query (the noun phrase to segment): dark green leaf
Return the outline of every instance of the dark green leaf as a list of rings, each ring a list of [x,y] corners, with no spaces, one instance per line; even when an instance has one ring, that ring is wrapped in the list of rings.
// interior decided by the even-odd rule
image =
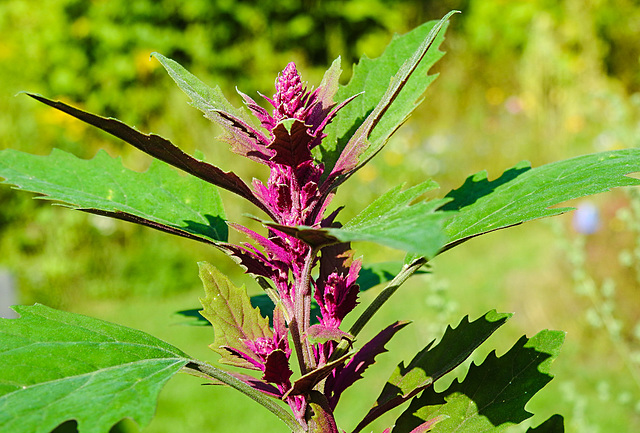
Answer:
[[[564,332],[545,330],[530,339],[523,337],[503,357],[497,357],[493,351],[480,365],[472,364],[463,382],[456,381],[445,391],[437,394],[432,387],[425,390],[419,398],[415,398],[396,422],[395,433],[409,432],[416,426],[425,421],[444,414],[450,417],[435,425],[432,433],[455,433],[498,432],[511,425],[518,424],[531,416],[525,409],[526,402],[553,378],[549,373],[551,364],[558,354],[564,340]]]
[[[446,249],[450,248],[470,238],[495,230],[511,226],[534,219],[562,214],[573,209],[568,207],[552,207],[572,199],[607,191],[614,187],[640,185],[640,180],[625,175],[640,171],[640,149],[627,149],[586,155],[533,168],[527,162],[523,162],[514,167],[495,180],[489,182],[486,172],[481,172],[469,177],[461,187],[448,193],[446,197],[454,199],[440,209],[447,211],[457,211],[445,225],[445,229],[450,239]]]
[[[441,341],[435,346],[433,341],[417,354],[407,366],[402,361],[398,366],[384,387],[375,404],[355,431],[359,431],[372,421],[391,409],[409,400],[423,390],[429,387],[438,379],[462,363],[481,344],[494,332],[508,320],[513,314],[499,313],[493,310],[471,323],[466,316],[456,328],[448,327]],[[432,418],[425,418],[422,422],[426,421]]]
[[[106,433],[112,425],[127,416],[144,428],[153,416],[158,394],[166,381],[185,365],[189,357],[176,348],[142,332],[81,315],[59,311],[40,305],[30,307],[20,306],[14,309],[22,316],[17,319],[0,319],[0,432],[45,433],[67,420],[76,419],[80,433]]]
[[[0,151],[0,176],[5,178],[4,183],[12,184],[21,189],[42,194],[41,198],[55,201],[64,206],[135,222],[175,234],[208,242],[226,241],[228,232],[221,200],[215,187],[199,179],[182,175],[161,161],[154,161],[146,173],[134,172],[123,167],[119,158],[112,158],[101,149],[92,160],[83,160],[55,148],[49,156],[36,156],[9,149]]]

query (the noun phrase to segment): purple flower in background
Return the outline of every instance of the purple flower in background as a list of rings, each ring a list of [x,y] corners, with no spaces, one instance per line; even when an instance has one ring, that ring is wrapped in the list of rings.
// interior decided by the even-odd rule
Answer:
[[[579,204],[573,215],[572,223],[574,228],[578,233],[587,234],[592,234],[596,232],[600,229],[601,223],[599,211],[597,207],[592,202],[584,202]]]

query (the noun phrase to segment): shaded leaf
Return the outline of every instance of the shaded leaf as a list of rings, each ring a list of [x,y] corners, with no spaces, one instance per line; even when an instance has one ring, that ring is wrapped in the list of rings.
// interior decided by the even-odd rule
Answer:
[[[360,93],[364,94],[343,108],[337,118],[324,130],[328,135],[322,145],[322,160],[328,168],[333,168],[329,177],[330,189],[335,188],[337,182],[332,179],[341,176],[346,177],[378,152],[394,132],[407,118],[418,104],[417,101],[434,78],[427,76],[427,71],[444,54],[437,49],[444,36],[437,37],[441,29],[454,11],[438,22],[426,23],[405,35],[395,37],[380,57],[374,60],[363,57],[354,69],[353,75],[348,85],[340,88],[336,96],[338,102]]]
[[[450,417],[436,425],[432,432],[442,433],[447,432],[468,433],[483,432],[499,432],[511,425],[518,424],[533,415],[525,410],[525,406],[532,396],[548,383],[553,378],[549,373],[551,364],[558,354],[564,340],[564,332],[546,330],[539,333],[530,339],[523,337],[502,357],[496,357],[495,351],[489,354],[481,365],[472,364],[463,382],[456,381],[445,391],[438,393],[431,388],[426,389],[420,397],[415,398],[407,409],[396,422],[395,433],[409,432],[417,425],[436,416],[446,415]]]
[[[565,433],[564,424],[564,420],[561,415],[555,414],[537,427],[535,428],[532,427],[528,429],[526,433]]]
[[[438,344],[434,346],[435,340],[430,343],[414,357],[407,367],[401,362],[388,380],[376,402],[353,433],[359,431],[371,422],[383,414],[410,399],[425,389],[431,386],[434,382],[459,365],[472,354],[475,349],[510,318],[513,314],[499,313],[493,310],[470,323],[467,315],[456,328],[447,327],[444,335]],[[424,417],[423,422],[429,419]]]
[[[470,238],[495,230],[511,226],[534,219],[562,214],[573,209],[569,207],[552,207],[572,199],[607,191],[614,187],[640,185],[640,180],[625,175],[640,171],[640,149],[627,149],[586,155],[532,168],[528,162],[523,162],[508,170],[495,180],[489,182],[486,172],[481,172],[469,177],[461,187],[448,193],[446,197],[452,199],[440,209],[446,211],[456,211],[445,225],[445,230],[450,238],[446,250]]]
[[[203,282],[206,296],[200,300],[203,306],[202,314],[212,325],[214,329],[215,341],[209,346],[223,357],[220,362],[253,369],[258,368],[246,360],[236,356],[232,356],[225,348],[230,348],[251,356],[253,352],[243,343],[243,339],[253,341],[259,338],[265,338],[272,339],[273,335],[267,318],[261,316],[259,309],[252,307],[251,303],[244,287],[238,288],[223,274],[213,266],[205,262],[199,262],[200,277]]]
[[[297,379],[293,384],[292,388],[285,393],[284,398],[290,395],[295,395],[306,394],[318,383],[325,378],[335,369],[339,366],[345,363],[347,359],[354,354],[350,352],[337,359],[315,369]]]
[[[112,158],[101,149],[92,160],[83,160],[56,148],[49,156],[35,156],[10,149],[0,151],[0,176],[5,178],[4,183],[12,184],[20,189],[41,194],[43,199],[52,200],[64,206],[121,219],[145,225],[174,234],[212,243],[227,240],[228,231],[222,202],[215,187],[199,179],[184,176],[164,163],[154,160],[147,172],[139,173],[122,167],[120,158]]]
[[[308,402],[311,412],[311,420],[310,418],[308,433],[339,433],[333,414],[324,395],[317,391],[312,391]]]
[[[196,159],[185,153],[169,141],[154,134],[144,134],[116,119],[103,117],[83,111],[58,101],[53,101],[38,95],[26,93],[28,96],[59,110],[100,129],[130,144],[151,156],[165,162],[201,179],[237,194],[251,202],[270,215],[267,208],[256,198],[250,188],[233,172],[225,172],[215,166]]]
[[[146,426],[153,417],[158,394],[166,381],[185,365],[189,357],[178,349],[143,332],[80,315],[56,310],[37,304],[33,306],[18,306],[13,308],[22,316],[17,319],[0,319],[0,432],[48,433],[65,420],[76,419],[80,433],[106,433],[116,423],[126,417],[133,419],[140,427]]]

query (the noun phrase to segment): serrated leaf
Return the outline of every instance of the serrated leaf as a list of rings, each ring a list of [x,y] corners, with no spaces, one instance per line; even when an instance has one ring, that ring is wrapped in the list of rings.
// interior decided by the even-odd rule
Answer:
[[[47,433],[65,420],[76,419],[80,433],[105,433],[117,422],[126,417],[133,419],[141,427],[147,426],[153,416],[158,394],[166,381],[176,373],[190,359],[182,351],[143,332],[80,315],[56,310],[38,304],[14,307],[21,317],[17,319],[0,319],[0,432]]]
[[[409,432],[417,425],[436,416],[445,415],[449,417],[436,425],[431,431],[435,433],[455,433],[497,432],[502,431],[509,426],[520,423],[531,416],[525,409],[526,402],[553,378],[549,373],[551,364],[558,354],[564,340],[564,332],[547,330],[539,333],[530,339],[523,337],[502,357],[497,357],[493,351],[480,365],[472,364],[463,382],[455,381],[445,392],[437,393],[431,388],[426,389],[420,397],[414,399],[397,421],[393,433]]]
[[[9,149],[0,151],[0,177],[6,178],[3,183],[15,185],[19,189],[41,194],[43,199],[55,201],[64,206],[89,212],[113,217],[145,225],[174,234],[211,243],[227,240],[228,231],[223,206],[217,190],[213,185],[196,178],[184,176],[163,162],[154,161],[146,173],[138,173],[123,167],[120,158],[112,158],[101,149],[92,160],[83,160],[56,148],[49,156],[37,156]]]
[[[234,172],[226,172],[215,166],[194,158],[184,152],[168,140],[154,134],[144,134],[116,119],[103,117],[81,110],[58,101],[52,101],[40,95],[27,93],[27,95],[51,107],[61,111],[102,130],[128,143],[151,156],[212,184],[228,190],[246,199],[270,215],[269,211],[253,193],[249,187]]]
[[[441,200],[422,201],[412,204],[420,196],[438,186],[435,182],[428,181],[403,191],[403,185],[396,187],[379,197],[359,214],[340,228],[325,228],[317,229],[305,226],[291,227],[268,222],[263,223],[300,239],[317,248],[341,242],[369,241],[390,247],[420,254],[426,257],[432,257],[448,242],[442,226],[450,216],[445,212],[436,212],[445,202]]]
[[[305,123],[297,119],[287,119],[277,124],[273,131],[274,138],[267,148],[276,152],[270,159],[274,162],[296,168],[301,163],[311,159],[311,154],[309,147],[312,138],[308,133],[308,128]]]
[[[438,379],[459,365],[472,354],[474,350],[510,318],[513,314],[499,313],[493,310],[470,323],[467,315],[456,328],[447,327],[444,336],[438,344],[434,346],[435,340],[430,343],[414,357],[407,367],[401,362],[388,380],[376,402],[353,433],[359,431],[371,422],[383,414],[412,398],[420,392],[429,387]],[[426,421],[432,418],[425,418],[422,422]]]
[[[206,296],[201,301],[203,308],[202,315],[213,325],[215,338],[214,342],[210,347],[223,356],[220,362],[228,364],[255,369],[256,367],[248,361],[230,354],[224,347],[229,347],[251,356],[252,352],[242,341],[249,340],[254,341],[259,338],[273,338],[273,333],[269,327],[269,320],[262,316],[259,309],[253,307],[244,287],[238,288],[223,274],[213,266],[205,262],[199,262],[200,277],[203,282]]]
[[[325,130],[327,137],[321,145],[322,160],[329,169],[335,168],[334,176],[345,174],[352,171],[380,150],[392,134],[407,118],[419,103],[418,100],[435,77],[427,75],[427,71],[444,54],[437,49],[443,39],[443,34],[440,30],[453,12],[438,21],[428,22],[404,35],[395,37],[379,58],[373,60],[363,56],[355,67],[351,80],[347,85],[340,87],[335,98],[339,102],[364,92],[342,109],[337,117]]]
[[[535,219],[561,214],[574,209],[569,207],[552,207],[572,199],[607,191],[614,187],[640,185],[640,180],[625,175],[640,171],[640,149],[627,149],[586,155],[533,168],[527,162],[523,162],[508,170],[495,180],[489,182],[486,172],[481,172],[469,177],[461,187],[448,193],[446,197],[454,199],[440,209],[447,211],[456,211],[445,226],[445,230],[450,238],[446,250],[470,238],[492,231]]]

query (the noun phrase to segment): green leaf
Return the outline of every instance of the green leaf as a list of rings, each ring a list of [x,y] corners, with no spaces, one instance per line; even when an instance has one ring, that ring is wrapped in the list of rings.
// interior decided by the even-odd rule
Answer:
[[[259,309],[253,307],[244,287],[238,288],[223,274],[213,266],[205,262],[199,262],[200,277],[203,282],[206,296],[200,300],[204,308],[201,313],[214,327],[215,341],[209,346],[215,351],[222,355],[221,363],[223,363],[255,369],[254,365],[247,361],[230,353],[226,348],[234,349],[246,354],[252,354],[251,350],[242,342],[248,340],[254,341],[259,338],[265,338],[272,339],[273,334],[269,326],[269,320],[261,315]]]
[[[454,12],[450,12],[439,22],[434,21],[426,23],[403,36],[396,35],[380,57],[373,60],[363,56],[355,67],[350,82],[345,86],[340,87],[335,98],[338,103],[360,93],[364,93],[340,110],[336,119],[325,128],[327,136],[321,145],[322,160],[328,169],[335,167],[341,172],[350,171],[360,158],[360,165],[374,155],[420,103],[419,99],[436,76],[427,76],[428,69],[444,54],[437,49],[444,37],[444,31],[440,31]]]
[[[447,211],[457,211],[446,224],[445,229],[450,238],[446,250],[473,237],[495,230],[512,226],[534,219],[562,214],[573,209],[569,207],[552,207],[572,199],[607,191],[614,187],[640,185],[640,180],[625,175],[640,171],[640,149],[628,149],[587,155],[552,163],[532,169],[528,162],[523,162],[508,170],[500,177],[492,181],[487,180],[487,172],[481,172],[469,177],[461,187],[448,193],[446,197],[454,199],[440,209]]]
[[[551,364],[558,354],[564,340],[564,332],[545,330],[530,339],[523,337],[503,357],[497,357],[493,351],[481,365],[472,364],[463,382],[455,381],[445,392],[437,393],[431,388],[425,390],[419,398],[415,398],[397,421],[394,433],[410,432],[417,425],[436,416],[446,415],[450,417],[437,424],[430,432],[437,433],[454,432],[458,433],[499,432],[512,425],[520,423],[532,415],[524,409],[527,401],[553,378],[549,373]]]
[[[9,149],[0,151],[0,176],[5,178],[4,183],[13,184],[19,189],[42,194],[43,199],[56,201],[63,206],[117,218],[145,225],[174,234],[210,243],[227,240],[228,231],[223,206],[216,187],[197,178],[184,176],[164,163],[155,159],[146,173],[138,173],[123,167],[120,158],[112,158],[101,149],[92,160],[83,160],[55,148],[49,156],[37,156]]]
[[[394,248],[420,254],[427,257],[432,257],[448,242],[442,226],[450,216],[447,212],[435,212],[446,202],[442,200],[421,201],[412,204],[418,197],[438,186],[435,182],[428,181],[403,191],[403,185],[394,188],[378,198],[360,213],[341,228],[327,228],[317,229],[305,226],[291,227],[268,222],[263,223],[300,239],[317,248],[341,242],[368,241]]]
[[[192,101],[192,105],[204,113],[207,118],[215,116],[218,111],[222,111],[234,114],[236,116],[243,116],[244,111],[236,108],[227,100],[218,85],[213,88],[208,86],[178,63],[156,52],[150,54],[159,61],[179,87]],[[249,121],[248,116],[245,120]]]
[[[459,365],[472,354],[474,350],[510,318],[513,314],[505,313],[497,313],[494,309],[471,323],[466,316],[456,328],[448,327],[441,341],[434,347],[435,340],[430,343],[413,358],[406,368],[403,361],[399,364],[385,385],[375,404],[364,418],[355,431],[359,431],[371,422],[386,412],[410,399],[425,389],[432,386],[434,382]],[[425,418],[422,422],[427,421],[432,418]]]
[[[158,394],[166,381],[185,365],[189,357],[178,349],[143,332],[80,315],[56,310],[41,305],[13,307],[22,316],[17,319],[0,319],[0,432],[47,433],[65,420],[76,419],[80,433],[105,433],[119,420],[128,417],[144,428],[153,416]]]
[[[564,420],[561,415],[555,414],[537,427],[535,428],[529,428],[526,433],[564,433]]]

